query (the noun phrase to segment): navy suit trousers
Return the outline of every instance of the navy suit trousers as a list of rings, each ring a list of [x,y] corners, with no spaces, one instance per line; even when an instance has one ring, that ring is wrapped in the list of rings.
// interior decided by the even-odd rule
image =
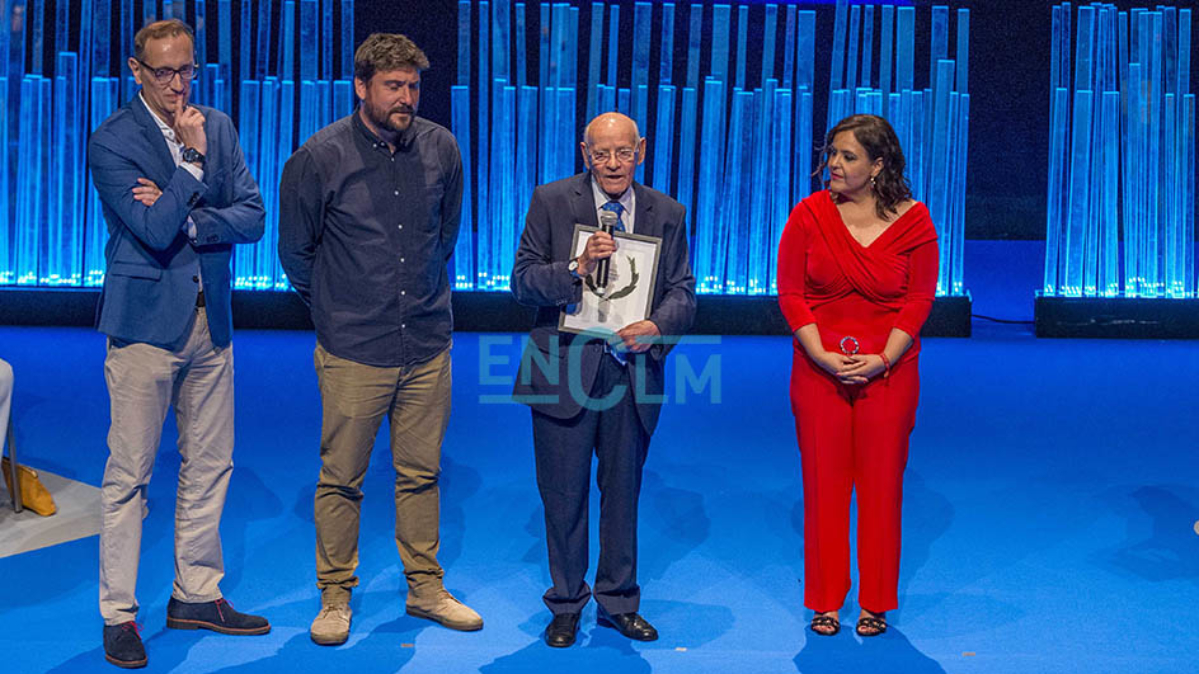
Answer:
[[[598,603],[612,615],[639,610],[640,588],[637,582],[637,528],[639,491],[650,438],[638,417],[627,367],[607,356],[603,357],[588,402],[576,417],[558,420],[533,410],[533,431],[538,485],[544,508],[550,571],[553,585],[542,598],[553,613],[579,613],[593,594],[585,580],[589,560],[588,523],[590,476],[593,452],[598,459],[597,480],[601,495],[599,536],[600,548],[594,594]]]

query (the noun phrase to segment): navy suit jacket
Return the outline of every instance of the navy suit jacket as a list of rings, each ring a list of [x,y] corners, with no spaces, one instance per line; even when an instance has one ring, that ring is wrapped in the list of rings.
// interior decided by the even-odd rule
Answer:
[[[148,343],[170,349],[182,347],[189,333],[199,287],[196,278],[202,276],[210,334],[215,346],[228,346],[232,336],[230,265],[233,244],[256,242],[263,234],[265,212],[258,187],[246,166],[233,123],[221,110],[195,105],[204,115],[208,143],[203,183],[186,170],[176,166],[160,129],[138,95],[106,119],[91,135],[88,147],[88,163],[110,236],[105,250],[107,268],[97,315],[98,330],[120,341]],[[162,195],[150,208],[135,200],[131,191],[141,176],[161,187]],[[192,243],[183,229],[189,215],[196,226],[196,243]]]
[[[584,396],[591,391],[601,358],[607,357],[600,342],[570,333],[560,335],[557,328],[562,307],[581,301],[582,285],[568,272],[575,223],[597,226],[596,206],[588,172],[535,188],[511,276],[511,289],[519,303],[538,307],[534,324],[513,392],[516,399],[551,417],[569,419],[580,412]],[[695,312],[694,277],[690,269],[684,206],[665,194],[634,182],[636,203],[633,228],[636,234],[661,238],[659,260],[650,317],[663,336],[682,337],[691,327]],[[660,397],[664,389],[664,361],[672,345],[666,343],[631,357],[628,365],[637,409],[646,433],[653,433],[660,411]]]

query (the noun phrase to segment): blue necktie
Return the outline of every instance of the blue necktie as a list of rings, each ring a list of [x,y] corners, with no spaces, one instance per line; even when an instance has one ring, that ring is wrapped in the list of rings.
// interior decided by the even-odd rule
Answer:
[[[615,228],[616,231],[625,231],[625,228],[620,218],[625,208],[618,201],[609,201],[601,207],[602,210],[614,213],[617,217]],[[627,363],[627,356],[612,349],[609,345],[605,345],[606,349],[615,360],[623,366]]]
[[[617,217],[617,222],[614,228],[618,231],[625,231],[625,228],[621,218],[625,208],[618,201],[609,201],[601,207],[602,210],[614,213]]]

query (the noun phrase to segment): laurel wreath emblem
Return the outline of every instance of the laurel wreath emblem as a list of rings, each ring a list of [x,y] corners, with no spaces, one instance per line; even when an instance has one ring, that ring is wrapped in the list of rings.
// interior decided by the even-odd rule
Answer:
[[[594,294],[600,297],[601,301],[610,301],[620,299],[629,295],[635,290],[639,281],[639,275],[636,268],[636,263],[634,258],[630,256],[626,258],[629,263],[631,278],[629,284],[608,296],[605,296],[600,293],[591,276],[585,277],[586,284],[589,290]]]

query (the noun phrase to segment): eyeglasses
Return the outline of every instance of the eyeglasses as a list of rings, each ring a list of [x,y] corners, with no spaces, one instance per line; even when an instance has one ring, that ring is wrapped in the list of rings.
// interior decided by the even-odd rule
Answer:
[[[616,150],[614,154],[619,161],[623,163],[631,162],[636,157],[636,152],[635,148],[625,147]],[[613,154],[612,152],[604,150],[596,151],[592,149],[589,153],[593,163],[600,164],[606,163]]]
[[[184,83],[194,80],[196,78],[198,71],[196,64],[188,64],[178,69],[166,68],[167,67],[155,68],[141,60],[134,58],[146,71],[150,73],[157,82],[162,85],[169,84],[177,74]]]

